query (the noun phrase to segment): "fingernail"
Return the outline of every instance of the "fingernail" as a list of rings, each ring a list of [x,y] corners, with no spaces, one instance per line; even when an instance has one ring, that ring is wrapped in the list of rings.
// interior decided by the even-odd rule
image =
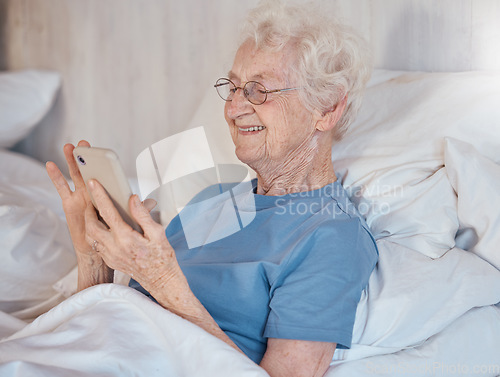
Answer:
[[[94,179],[90,179],[88,182],[88,186],[93,190],[96,186],[95,181]]]

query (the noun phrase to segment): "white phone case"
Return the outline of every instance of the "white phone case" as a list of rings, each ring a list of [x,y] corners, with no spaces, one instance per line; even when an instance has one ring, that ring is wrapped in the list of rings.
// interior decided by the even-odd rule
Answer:
[[[95,179],[104,187],[124,221],[137,231],[141,231],[140,227],[133,219],[129,209],[129,198],[133,194],[118,158],[115,152],[109,149],[93,147],[85,147],[79,146],[74,149],[73,154],[79,169],[86,185],[90,179]],[[94,200],[90,194],[93,204],[97,208]]]

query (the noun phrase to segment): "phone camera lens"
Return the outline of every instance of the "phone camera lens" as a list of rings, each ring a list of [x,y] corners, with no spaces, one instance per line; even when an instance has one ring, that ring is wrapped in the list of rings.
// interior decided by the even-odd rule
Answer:
[[[77,157],[78,162],[82,165],[85,165],[86,163],[83,157],[79,155]]]

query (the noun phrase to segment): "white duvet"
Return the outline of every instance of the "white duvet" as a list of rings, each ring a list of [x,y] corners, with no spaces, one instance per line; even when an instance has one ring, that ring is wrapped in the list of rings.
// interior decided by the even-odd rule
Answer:
[[[75,295],[0,343],[0,376],[184,376],[261,376],[266,375],[261,369],[239,352],[192,324],[163,309],[135,290],[117,284],[105,284],[88,289]]]

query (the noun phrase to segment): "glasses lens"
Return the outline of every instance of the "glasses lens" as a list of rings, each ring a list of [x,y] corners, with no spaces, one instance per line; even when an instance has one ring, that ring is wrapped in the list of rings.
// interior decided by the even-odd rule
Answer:
[[[256,105],[262,104],[266,101],[267,97],[266,88],[261,84],[254,81],[250,81],[245,84],[244,93],[247,99],[252,103]]]
[[[223,100],[228,101],[232,100],[232,99],[234,92],[235,87],[233,83],[229,80],[227,79],[221,78],[219,79],[218,79],[215,85],[218,94]]]

